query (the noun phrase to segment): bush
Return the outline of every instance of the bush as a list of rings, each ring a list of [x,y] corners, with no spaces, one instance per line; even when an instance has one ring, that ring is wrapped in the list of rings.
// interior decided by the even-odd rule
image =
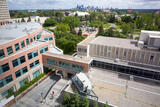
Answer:
[[[45,27],[51,26],[55,26],[57,23],[57,21],[51,18],[47,18],[49,19],[46,19],[44,24],[42,25]]]
[[[14,92],[14,96],[16,97],[17,96],[27,89],[39,80],[47,74],[43,73],[41,74],[37,77],[31,81],[30,82],[26,82],[25,80],[25,85],[21,87],[18,91]]]

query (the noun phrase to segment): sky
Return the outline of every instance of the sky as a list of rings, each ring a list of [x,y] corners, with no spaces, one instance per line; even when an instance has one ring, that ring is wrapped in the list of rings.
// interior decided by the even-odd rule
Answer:
[[[16,10],[33,9],[67,9],[74,8],[78,5],[76,4],[82,5],[82,4],[86,6],[97,6],[101,8],[111,8],[128,9],[128,8],[133,9],[160,9],[160,0],[7,0],[8,6],[10,10]]]

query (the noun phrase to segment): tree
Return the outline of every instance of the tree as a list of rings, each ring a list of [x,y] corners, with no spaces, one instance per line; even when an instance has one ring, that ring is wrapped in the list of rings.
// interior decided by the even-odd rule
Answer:
[[[70,105],[71,99],[69,94],[67,92],[64,96],[64,101],[63,99],[62,105],[65,107],[70,107]]]
[[[31,18],[29,17],[27,21],[27,22],[31,22]]]
[[[76,27],[79,27],[81,23],[80,24],[80,19],[78,17],[72,16],[68,16],[63,19],[63,23],[68,24],[69,25],[71,30],[72,30]]]
[[[79,30],[78,35],[81,36],[82,36],[82,31],[80,27]]]
[[[68,24],[60,23],[62,24],[58,24],[56,27],[56,31],[64,32],[68,32],[70,29]]]
[[[94,107],[98,107],[98,103],[96,102],[94,102]]]
[[[126,23],[133,22],[132,18],[129,16],[124,16],[120,18],[122,19],[122,21]]]
[[[101,24],[103,24],[101,21],[97,20],[93,21],[92,21],[90,25],[90,27],[94,27],[98,28]]]
[[[22,18],[21,22],[25,22],[24,18]]]
[[[99,26],[98,35],[101,35],[101,37],[104,33],[103,24],[102,24]]]
[[[79,93],[75,93],[72,98],[71,103],[71,105],[69,106],[74,107],[79,107],[80,105],[80,98],[78,94]]]
[[[42,25],[45,27],[51,26],[55,26],[57,23],[57,21],[51,18],[47,18],[49,19],[46,19],[44,24]]]
[[[8,91],[8,95],[6,97],[8,98],[12,96],[13,95],[14,95],[13,87],[12,89],[11,87]]]
[[[88,97],[84,97],[82,101],[81,102],[81,107],[89,107],[90,103],[90,101],[86,98]]]

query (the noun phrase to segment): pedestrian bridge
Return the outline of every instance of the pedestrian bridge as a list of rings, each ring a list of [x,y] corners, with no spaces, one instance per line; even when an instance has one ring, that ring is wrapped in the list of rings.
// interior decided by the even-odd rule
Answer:
[[[90,65],[90,64],[92,60],[90,57],[74,57],[66,55],[56,54],[49,52],[47,52],[43,54],[42,55],[43,64],[45,67],[52,68],[62,71],[63,77],[67,78],[70,75],[76,74],[78,72],[83,72],[87,73],[89,71]]]

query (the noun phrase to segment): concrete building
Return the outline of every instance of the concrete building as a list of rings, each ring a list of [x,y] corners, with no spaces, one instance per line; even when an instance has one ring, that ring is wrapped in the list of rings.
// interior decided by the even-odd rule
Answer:
[[[43,72],[42,53],[49,51],[52,53],[61,54],[63,54],[63,52],[55,46],[55,43],[54,34],[51,32],[42,28],[42,26],[38,23],[33,23],[29,22],[31,23],[10,24],[3,26],[1,26],[0,31],[0,82],[0,92],[2,97],[6,96],[8,92],[9,89],[12,88],[16,91],[21,87],[23,86],[26,80],[30,81],[36,77]]]
[[[88,38],[79,44],[77,46],[77,53],[79,57],[92,57],[93,59],[91,66],[112,70],[118,72],[124,73],[129,75],[133,75],[156,80],[160,80],[160,43],[159,39],[160,37],[160,32],[146,31],[142,31],[141,34],[140,39],[141,40],[137,41],[126,39],[114,38],[108,37],[104,37],[100,36],[94,39],[92,38]]]
[[[8,19],[10,19],[10,16],[7,3],[6,0],[0,0],[0,25],[5,24],[3,23],[8,23],[9,22]]]

